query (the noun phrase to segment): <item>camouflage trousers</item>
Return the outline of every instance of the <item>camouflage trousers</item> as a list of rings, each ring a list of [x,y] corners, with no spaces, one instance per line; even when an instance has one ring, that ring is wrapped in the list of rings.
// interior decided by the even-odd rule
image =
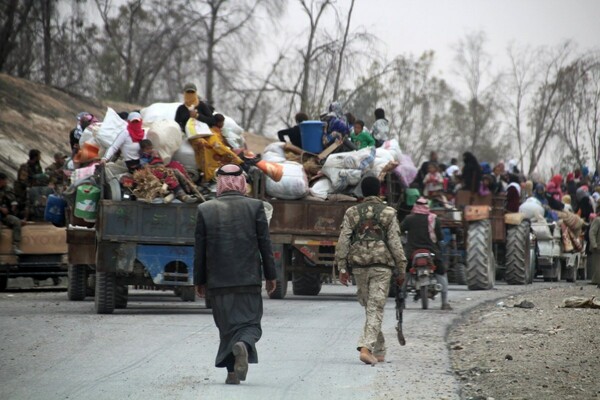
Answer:
[[[392,274],[392,270],[387,267],[377,267],[358,268],[353,268],[353,273],[357,286],[357,295],[359,303],[365,308],[366,319],[363,330],[358,342],[357,348],[366,347],[375,355],[385,355],[386,350],[384,336],[381,329],[383,318],[384,309],[387,299]]]
[[[18,245],[21,241],[21,220],[15,216],[11,215],[7,215],[2,217],[2,223],[0,223],[0,233],[2,230],[2,226],[3,224],[11,228],[12,228],[12,243]]]

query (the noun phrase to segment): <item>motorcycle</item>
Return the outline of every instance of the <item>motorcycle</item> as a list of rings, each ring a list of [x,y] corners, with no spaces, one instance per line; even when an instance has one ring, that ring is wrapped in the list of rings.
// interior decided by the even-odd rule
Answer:
[[[425,249],[419,249],[413,252],[412,259],[412,265],[406,280],[406,293],[414,294],[414,301],[421,300],[422,309],[428,309],[428,305],[429,299],[433,299],[442,290],[442,286],[438,283],[434,274],[436,267],[433,262],[434,260],[434,254]]]

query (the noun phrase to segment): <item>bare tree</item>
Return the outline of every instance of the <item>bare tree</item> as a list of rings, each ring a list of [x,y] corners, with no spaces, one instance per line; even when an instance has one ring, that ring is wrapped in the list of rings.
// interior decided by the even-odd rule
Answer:
[[[300,110],[304,111],[308,110],[310,81],[311,77],[311,67],[316,55],[318,49],[315,46],[315,39],[317,34],[319,22],[324,12],[333,3],[329,0],[311,0],[310,5],[307,0],[299,0],[300,3],[305,13],[309,20],[309,28],[308,41],[305,49],[301,51],[303,66],[302,82],[300,96]]]
[[[455,55],[456,71],[467,86],[468,97],[465,103],[470,122],[464,132],[460,132],[461,136],[465,136],[470,140],[466,145],[472,149],[478,149],[488,138],[498,134],[498,128],[494,116],[494,110],[500,108],[495,96],[498,77],[493,77],[490,72],[491,58],[485,50],[486,36],[483,32],[475,32],[468,35],[455,46]]]
[[[2,8],[0,14],[0,71],[7,71],[6,64],[11,54],[16,47],[16,40],[27,25],[29,16],[35,0],[28,0],[24,1],[16,0],[7,0],[2,3]]]
[[[501,92],[503,94],[506,106],[502,107],[508,122],[511,132],[516,136],[519,155],[519,166],[521,171],[524,171],[524,160],[527,149],[527,138],[524,129],[526,125],[526,118],[525,111],[527,102],[535,83],[535,78],[537,62],[539,58],[539,51],[526,47],[519,49],[512,45],[507,50],[510,62],[510,70],[505,77]]]
[[[355,0],[351,0],[350,8],[347,15],[347,19],[345,28],[341,47],[339,53],[337,70],[335,78],[335,82],[333,90],[333,99],[338,99],[340,81],[343,62],[344,62],[344,54],[346,47],[348,39],[348,35],[350,30],[350,24],[355,2]]]
[[[177,33],[173,31],[172,26],[179,20],[179,16],[172,11],[173,3],[165,6],[159,1],[153,1],[150,5],[142,0],[133,0],[118,8],[117,17],[111,17],[112,5],[110,0],[95,0],[104,25],[106,39],[102,44],[104,50],[100,57],[100,71],[103,76],[103,92],[111,98],[133,102],[145,102],[156,78],[174,52],[185,43]],[[149,8],[144,8],[145,3]]]
[[[529,110],[529,120],[531,143],[529,159],[529,176],[534,172],[551,138],[556,135],[557,123],[562,108],[571,95],[569,91],[560,90],[569,75],[568,64],[573,51],[573,44],[568,41],[556,48],[543,51],[543,62],[544,68],[541,72],[541,81],[538,87]]]

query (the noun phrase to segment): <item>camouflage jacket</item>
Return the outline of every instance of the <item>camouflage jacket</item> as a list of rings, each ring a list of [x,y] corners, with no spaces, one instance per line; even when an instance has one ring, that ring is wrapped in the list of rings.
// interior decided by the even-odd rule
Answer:
[[[13,209],[13,207],[17,205],[17,203],[15,195],[13,191],[8,187],[3,187],[5,188],[0,189],[0,207],[5,207],[9,210],[9,214],[14,214]]]
[[[365,267],[375,265],[384,265],[394,269],[398,268],[399,272],[405,271],[406,259],[401,241],[400,230],[394,209],[386,206],[378,197],[366,197],[364,202],[348,209],[345,214],[336,248],[336,259],[339,269],[344,269],[348,266],[353,267]]]

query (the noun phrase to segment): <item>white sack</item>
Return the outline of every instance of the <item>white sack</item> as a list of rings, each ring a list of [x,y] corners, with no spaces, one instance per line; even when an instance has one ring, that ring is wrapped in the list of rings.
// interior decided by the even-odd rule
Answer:
[[[414,164],[410,156],[403,153],[400,158],[400,165],[395,168],[394,172],[401,180],[406,187],[409,187],[416,177],[418,173],[418,169]]]
[[[376,149],[376,158],[375,162],[377,162],[377,159],[384,160],[386,163],[392,161],[398,161],[392,151],[385,149],[381,147]]]
[[[367,147],[357,151],[339,153],[335,153],[328,156],[323,167],[330,167],[348,169],[357,169],[364,170],[370,167],[375,159],[376,149],[373,147]]]
[[[144,123],[151,123],[156,121],[165,120],[174,120],[177,108],[183,103],[155,103],[140,110],[141,117]]]
[[[379,148],[384,149],[389,151],[394,155],[395,161],[396,161],[400,162],[401,160],[402,155],[403,155],[399,144],[397,139],[390,139],[392,140],[385,141],[383,145]]]
[[[323,166],[322,171],[331,181],[332,185],[332,193],[339,193],[345,189],[349,186],[357,185],[359,183],[362,176],[362,171],[358,169],[350,169],[331,167]]]
[[[316,181],[310,189],[310,194],[315,197],[323,199],[327,199],[328,195],[333,192],[332,182],[326,177],[322,177]]]
[[[280,181],[276,182],[267,176],[266,183],[266,191],[267,195],[277,198],[291,200],[299,199],[306,196],[309,192],[308,182],[306,174],[302,165],[295,162],[286,162],[281,164],[283,165],[283,175]]]
[[[262,155],[262,159],[269,162],[282,163],[286,161],[285,153],[284,149],[285,143],[281,142],[275,142],[266,146],[263,151]]]
[[[108,107],[105,117],[98,131],[95,136],[96,142],[100,144],[103,148],[107,149],[112,145],[116,138],[119,134],[127,129],[127,122],[122,119],[112,108]]]
[[[197,168],[195,157],[195,153],[193,148],[191,144],[187,140],[183,140],[179,148],[173,155],[171,160],[176,161],[180,163],[188,170],[196,170]]]
[[[529,197],[524,203],[520,205],[519,210],[520,213],[524,214],[527,219],[534,221],[544,221],[544,209],[540,201],[533,197]]]
[[[163,121],[158,121],[145,125],[148,127],[146,138],[152,141],[154,150],[158,152],[166,165],[171,161],[172,156],[180,147],[182,143],[182,133],[179,124],[173,120],[161,120]]]

